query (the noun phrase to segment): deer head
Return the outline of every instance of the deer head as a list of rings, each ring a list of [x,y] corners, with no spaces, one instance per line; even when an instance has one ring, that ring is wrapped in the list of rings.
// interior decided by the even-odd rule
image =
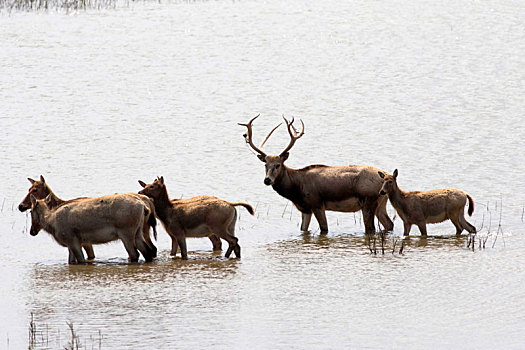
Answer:
[[[384,195],[392,193],[393,191],[397,189],[397,181],[398,171],[396,168],[393,174],[394,175],[388,175],[380,171],[378,172],[381,178],[383,178],[383,185],[380,191],[379,195]]]
[[[35,237],[40,231],[43,227],[43,223],[45,219],[44,217],[49,210],[48,204],[51,200],[51,193],[42,200],[37,199],[33,194],[29,194],[31,205],[31,223],[30,234]]]
[[[285,168],[284,163],[288,158],[290,149],[292,148],[297,140],[304,135],[304,123],[300,120],[302,127],[300,132],[293,126],[294,118],[289,122],[283,115],[283,118],[287,126],[287,129],[290,136],[290,144],[278,155],[268,155],[259,148],[254,145],[252,138],[253,134],[252,129],[252,124],[255,119],[259,117],[259,115],[257,115],[248,122],[247,124],[239,123],[238,124],[247,128],[247,133],[243,135],[245,138],[246,143],[248,143],[253,150],[257,152],[257,156],[261,161],[265,163],[266,173],[264,181],[264,185],[273,185],[277,179],[281,176],[284,168]],[[270,136],[281,124],[280,124],[272,129],[263,142],[260,147],[262,148],[262,146]]]
[[[142,194],[154,199],[154,200],[159,198],[166,190],[166,188],[164,184],[164,180],[163,176],[161,176],[154,180],[154,182],[150,184],[147,184],[140,180],[137,182],[144,188],[137,193]]]
[[[45,182],[45,180],[41,174],[40,176],[40,180],[35,180],[28,178],[29,182],[31,183],[31,187],[29,188],[28,193],[21,203],[19,204],[18,209],[23,212],[31,208],[31,204],[30,195],[33,195],[37,199],[42,199],[49,195],[51,191]]]

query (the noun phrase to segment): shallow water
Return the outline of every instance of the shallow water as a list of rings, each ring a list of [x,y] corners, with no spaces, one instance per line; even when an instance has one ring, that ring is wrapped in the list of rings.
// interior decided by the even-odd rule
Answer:
[[[71,13],[17,12],[0,14],[0,125],[1,131],[0,233],[4,243],[0,248],[0,348],[15,349],[27,347],[31,313],[37,328],[35,349],[62,348],[71,340],[66,322],[71,322],[85,348],[269,348],[523,348],[525,243],[523,162],[524,116],[525,8],[521,1],[444,3],[399,1],[387,3],[378,1],[336,2],[276,1],[137,3],[106,10]],[[303,118],[307,132],[294,146],[287,164],[295,169],[310,164],[370,164],[390,172],[398,167],[400,187],[410,191],[456,186],[475,198],[477,207],[471,220],[484,237],[490,232],[485,249],[467,247],[467,236],[456,237],[451,222],[428,226],[429,238],[421,238],[415,226],[400,255],[402,224],[397,217],[393,234],[387,238],[385,254],[371,255],[359,214],[328,213],[329,235],[321,238],[314,219],[309,236],[299,233],[300,214],[270,188],[263,185],[264,167],[245,145],[238,124],[261,112],[254,128],[257,145],[283,114]],[[244,258],[228,260],[212,252],[208,239],[189,239],[190,261],[169,258],[170,238],[161,230],[157,244],[161,256],[153,263],[128,264],[121,242],[95,247],[96,262],[85,266],[67,266],[67,252],[42,231],[37,237],[28,236],[30,217],[15,210],[30,186],[26,178],[42,175],[60,198],[70,198],[140,190],[137,179],[148,181],[163,174],[172,198],[211,194],[233,201],[248,201],[257,209],[253,218],[240,207],[237,231]],[[264,147],[270,153],[279,153],[288,143],[286,131],[280,128]],[[500,221],[503,234],[496,234]]]

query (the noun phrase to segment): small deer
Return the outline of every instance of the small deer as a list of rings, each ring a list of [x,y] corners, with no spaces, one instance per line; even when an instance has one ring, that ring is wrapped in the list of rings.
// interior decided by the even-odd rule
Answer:
[[[60,206],[75,201],[90,199],[86,197],[82,197],[70,200],[64,200],[55,195],[47,183],[42,175],[40,175],[40,180],[35,180],[29,177],[28,179],[31,185],[26,196],[19,205],[18,208],[22,213],[31,208],[30,196],[32,195],[37,199],[43,199],[50,195],[50,198],[47,204],[51,210]],[[150,236],[150,226],[153,230],[153,234],[155,238],[157,237],[156,226],[155,212],[153,203],[151,199],[145,196],[134,193],[128,193],[143,201],[150,211],[150,214],[145,219],[143,229],[143,237],[151,251],[153,257],[157,257],[157,249],[153,243]],[[83,248],[87,255],[87,260],[93,260],[95,257],[95,253],[91,244],[83,244]]]
[[[214,235],[227,241],[229,246],[225,254],[226,259],[234,252],[237,258],[241,258],[241,249],[235,236],[235,227],[237,216],[235,206],[244,206],[250,214],[254,214],[253,208],[250,204],[242,202],[229,202],[213,196],[199,196],[186,199],[176,199],[170,200],[163,177],[158,177],[153,183],[147,184],[139,180],[139,184],[144,188],[138,194],[143,194],[153,199],[157,216],[161,221],[166,231],[172,239],[172,252],[174,256],[180,246],[182,260],[187,258],[186,237],[207,237]]]
[[[468,213],[470,217],[474,210],[474,201],[472,197],[463,191],[456,189],[439,189],[427,191],[418,191],[406,192],[397,186],[398,169],[391,175],[379,171],[379,174],[383,180],[383,185],[380,191],[380,195],[387,195],[391,203],[401,218],[404,224],[404,236],[408,236],[413,224],[417,225],[422,235],[427,236],[426,223],[438,223],[450,219],[456,228],[456,234],[460,235],[464,229],[471,233],[476,233],[476,228],[467,221],[464,216],[464,208],[468,198],[469,206]]]
[[[387,214],[386,209],[387,198],[378,195],[383,181],[377,174],[380,169],[371,166],[359,165],[334,166],[316,165],[311,165],[301,169],[291,169],[283,163],[288,159],[290,150],[298,139],[304,135],[304,124],[301,120],[302,129],[299,133],[293,125],[294,119],[290,121],[283,117],[287,127],[290,138],[288,146],[278,155],[268,155],[260,149],[254,145],[252,138],[252,124],[259,114],[246,124],[238,123],[247,128],[247,133],[243,135],[247,144],[258,153],[257,157],[265,164],[266,175],[264,179],[264,184],[272,187],[278,194],[291,201],[302,214],[301,231],[307,232],[313,213],[319,224],[321,234],[325,234],[329,231],[325,211],[350,212],[362,211],[366,234],[375,234],[374,215],[376,215],[385,229],[390,232],[393,228],[393,223]],[[268,135],[262,144],[266,141],[279,124]]]
[[[60,245],[69,248],[69,264],[86,263],[81,246],[87,244],[101,244],[120,239],[127,250],[130,261],[134,262],[138,261],[139,255],[137,249],[141,252],[147,262],[152,260],[151,253],[144,240],[142,234],[143,223],[146,216],[150,214],[148,207],[141,200],[134,196],[123,194],[116,194],[69,202],[52,209],[48,205],[52,200],[51,194],[42,200],[37,200],[35,196],[30,195],[31,207],[31,223],[30,234],[35,237],[42,228],[49,233]]]

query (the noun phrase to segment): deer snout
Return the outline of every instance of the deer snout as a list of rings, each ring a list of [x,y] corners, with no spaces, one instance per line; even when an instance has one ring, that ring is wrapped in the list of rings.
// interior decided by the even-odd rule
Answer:
[[[36,230],[32,228],[30,230],[30,234],[31,236],[35,236],[37,235],[39,231]]]
[[[266,177],[264,180],[264,184],[268,186],[271,185],[272,182],[270,178]]]
[[[30,209],[22,204],[21,203],[18,207],[19,211],[23,212],[27,210],[28,209]]]

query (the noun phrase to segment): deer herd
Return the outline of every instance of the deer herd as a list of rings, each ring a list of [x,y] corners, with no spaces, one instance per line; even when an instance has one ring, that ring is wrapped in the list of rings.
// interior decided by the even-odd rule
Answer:
[[[92,198],[83,197],[63,201],[52,190],[41,175],[38,181],[28,178],[31,184],[28,193],[18,207],[21,212],[31,209],[31,223],[30,234],[35,237],[42,229],[49,233],[59,245],[69,248],[69,264],[86,263],[85,252],[89,261],[96,257],[92,246],[120,239],[133,263],[139,260],[139,251],[147,263],[157,256],[157,249],[151,239],[150,230],[157,239],[156,223],[158,218],[172,241],[171,255],[175,256],[180,248],[181,259],[188,259],[186,237],[209,237],[214,251],[222,250],[221,238],[229,244],[224,257],[230,257],[232,251],[239,259],[242,252],[235,233],[237,212],[235,207],[242,206],[253,216],[255,211],[250,204],[243,202],[230,202],[213,196],[205,195],[184,199],[170,199],[163,177],[157,177],[150,185],[138,180],[142,189],[136,193],[121,193]],[[302,214],[301,231],[308,232],[312,214],[317,221],[322,235],[328,232],[326,211],[353,212],[361,210],[366,235],[376,234],[374,215],[387,233],[395,226],[385,210],[388,199],[404,224],[404,235],[408,237],[412,224],[418,225],[421,235],[427,235],[426,223],[437,223],[450,219],[459,235],[465,230],[475,234],[476,228],[465,220],[464,209],[468,200],[468,215],[473,215],[474,202],[471,196],[458,189],[440,189],[428,191],[405,192],[397,185],[398,169],[391,175],[373,166],[357,165],[334,166],[310,165],[300,169],[288,168],[285,163],[296,141],[304,135],[303,121],[299,132],[294,125],[294,119],[288,120],[283,117],[290,139],[288,146],[279,155],[269,155],[260,149],[280,124],[272,129],[260,147],[254,146],[252,125],[258,115],[247,123],[238,125],[246,127],[245,140],[265,165],[264,184],[273,188],[281,196],[291,201]]]

